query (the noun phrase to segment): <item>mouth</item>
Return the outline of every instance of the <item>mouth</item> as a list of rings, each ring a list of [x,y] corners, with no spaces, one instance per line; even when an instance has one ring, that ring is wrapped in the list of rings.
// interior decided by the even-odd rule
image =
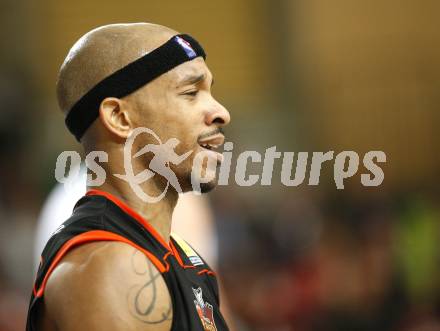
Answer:
[[[210,136],[205,138],[198,141],[199,146],[200,146],[204,149],[212,151],[217,151],[217,149],[223,145],[225,139],[223,135],[224,134],[215,134],[217,135]]]

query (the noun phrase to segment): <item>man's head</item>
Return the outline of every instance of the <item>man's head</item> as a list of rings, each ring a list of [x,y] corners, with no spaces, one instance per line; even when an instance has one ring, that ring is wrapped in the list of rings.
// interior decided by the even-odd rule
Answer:
[[[87,152],[97,149],[106,151],[110,158],[115,152],[121,152],[126,139],[136,127],[146,127],[154,131],[164,143],[174,137],[180,141],[175,150],[179,155],[189,151],[194,151],[187,159],[178,165],[169,164],[177,177],[184,191],[190,190],[191,186],[190,178],[193,159],[196,153],[223,142],[223,137],[219,130],[230,121],[228,111],[211,96],[212,75],[202,57],[197,57],[191,60],[178,65],[125,97],[119,98],[108,96],[101,101],[99,107],[99,117],[87,130],[81,140]],[[178,33],[173,30],[163,26],[145,23],[115,24],[98,28],[86,34],[72,47],[61,68],[57,85],[57,94],[60,107],[66,115],[76,102],[99,82],[121,68],[156,49]],[[133,153],[150,143],[157,144],[156,138],[144,133],[135,140]],[[147,167],[153,155],[148,153],[139,158],[137,170]],[[203,190],[209,190],[216,183],[210,183]],[[212,154],[215,158],[220,156]]]

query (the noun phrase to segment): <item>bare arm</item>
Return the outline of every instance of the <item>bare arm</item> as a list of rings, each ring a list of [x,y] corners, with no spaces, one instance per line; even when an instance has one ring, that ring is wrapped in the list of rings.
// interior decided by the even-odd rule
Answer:
[[[167,331],[171,330],[172,314],[172,305],[166,284],[158,271],[143,253],[126,244],[115,242],[101,242],[84,245],[74,250],[65,257],[49,278],[45,293],[45,302],[41,330],[49,331],[54,330],[64,331],[85,330],[93,331],[98,330],[118,331],[123,330],[147,330]]]

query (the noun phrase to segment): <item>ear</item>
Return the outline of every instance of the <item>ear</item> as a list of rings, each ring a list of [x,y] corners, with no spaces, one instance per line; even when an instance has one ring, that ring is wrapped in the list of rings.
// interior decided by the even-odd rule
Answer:
[[[127,103],[124,100],[112,97],[108,97],[103,100],[100,105],[99,112],[100,121],[101,121],[105,128],[113,134],[126,140],[131,130],[131,123],[129,115],[129,111]]]

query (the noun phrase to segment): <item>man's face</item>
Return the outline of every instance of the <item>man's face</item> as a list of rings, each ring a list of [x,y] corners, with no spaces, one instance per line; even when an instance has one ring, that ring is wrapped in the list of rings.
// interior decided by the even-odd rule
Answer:
[[[193,151],[185,160],[178,164],[169,163],[170,168],[175,173],[183,192],[192,190],[191,181],[191,173],[194,159],[196,154],[203,151],[218,165],[221,161],[221,155],[214,150],[224,143],[224,137],[220,129],[230,122],[230,116],[227,110],[212,97],[211,90],[213,79],[212,75],[202,57],[193,60],[182,64],[164,74],[134,93],[128,99],[133,103],[134,126],[148,128],[156,132],[164,145],[169,139],[176,138],[179,142],[174,150],[177,155],[181,155],[189,151]],[[142,134],[135,141],[134,148],[140,149],[148,144],[159,144],[155,138],[147,134]],[[216,169],[207,169],[207,160],[205,159],[200,175],[204,177],[213,176]],[[202,186],[202,192],[210,191],[216,184],[216,179]],[[142,156],[146,168],[153,157],[153,153],[148,153]],[[168,144],[169,147],[176,144]]]

